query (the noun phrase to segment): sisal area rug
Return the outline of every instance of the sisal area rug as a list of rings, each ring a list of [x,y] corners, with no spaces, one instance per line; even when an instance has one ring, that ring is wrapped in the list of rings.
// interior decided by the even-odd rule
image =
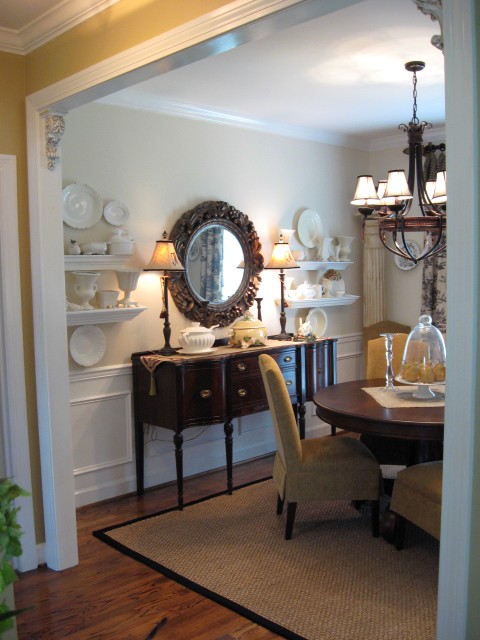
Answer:
[[[369,512],[358,512],[347,502],[325,502],[298,505],[292,541],[284,541],[284,517],[276,516],[276,492],[272,479],[235,489],[233,495],[222,494],[187,505],[183,511],[171,510],[95,532],[95,536],[119,550],[286,638],[300,640],[435,640],[438,555],[438,542],[413,526],[408,527],[404,550],[399,552],[381,538],[371,537]]]

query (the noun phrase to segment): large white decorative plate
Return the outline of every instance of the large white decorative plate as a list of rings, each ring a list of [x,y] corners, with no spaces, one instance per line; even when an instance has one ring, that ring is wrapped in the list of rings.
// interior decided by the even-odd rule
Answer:
[[[70,354],[75,361],[82,366],[92,366],[96,364],[101,360],[105,353],[106,347],[106,340],[102,331],[97,327],[93,325],[83,325],[74,330],[71,336],[69,345],[70,349]]]
[[[129,217],[129,212],[127,208],[123,203],[116,201],[110,201],[104,206],[103,214],[107,222],[115,226],[120,226],[124,225],[127,221]]]
[[[87,185],[74,183],[64,188],[62,193],[63,209],[63,219],[66,224],[74,228],[79,229],[90,228],[100,220],[102,216],[102,200],[99,194]]]
[[[394,260],[396,265],[399,269],[407,271],[412,269],[418,265],[414,262],[397,255],[395,255]],[[412,253],[416,258],[420,253],[420,249],[419,245],[415,242],[411,240],[406,241],[408,248]]]
[[[318,338],[325,335],[328,324],[327,317],[326,313],[320,308],[310,310],[305,320],[311,324],[313,334]]]
[[[312,248],[316,246],[322,235],[323,226],[319,213],[311,209],[305,209],[300,215],[297,225],[297,233],[302,244],[308,248]]]

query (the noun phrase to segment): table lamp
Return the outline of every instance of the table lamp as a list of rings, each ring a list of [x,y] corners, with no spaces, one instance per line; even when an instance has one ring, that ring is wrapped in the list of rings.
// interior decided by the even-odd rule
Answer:
[[[284,242],[282,234],[280,234],[279,242],[275,243],[272,255],[265,269],[279,269],[280,286],[281,290],[280,305],[280,322],[281,332],[275,336],[271,336],[272,339],[281,340],[291,340],[291,335],[286,332],[285,328],[286,324],[285,303],[285,276],[284,269],[300,268],[293,257],[288,243]]]
[[[175,354],[178,349],[170,346],[170,341],[171,331],[169,318],[168,299],[168,280],[171,272],[176,272],[185,271],[178,257],[173,243],[169,239],[165,230],[161,240],[157,240],[155,248],[151,259],[144,271],[162,271],[163,275],[161,276],[163,293],[162,297],[163,307],[159,317],[164,319],[164,327],[163,331],[165,343],[163,348],[159,350],[159,354],[167,356]]]

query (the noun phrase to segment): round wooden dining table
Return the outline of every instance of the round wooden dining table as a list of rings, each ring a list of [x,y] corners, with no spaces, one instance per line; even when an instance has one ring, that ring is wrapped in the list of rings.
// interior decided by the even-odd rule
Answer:
[[[423,400],[422,406],[385,408],[363,389],[369,387],[383,387],[386,379],[362,379],[333,385],[319,389],[314,395],[313,399],[318,417],[332,426],[332,434],[338,428],[357,433],[418,441],[414,463],[440,458],[439,457],[443,440],[444,426],[444,406]],[[408,390],[407,385],[398,385],[400,389]]]

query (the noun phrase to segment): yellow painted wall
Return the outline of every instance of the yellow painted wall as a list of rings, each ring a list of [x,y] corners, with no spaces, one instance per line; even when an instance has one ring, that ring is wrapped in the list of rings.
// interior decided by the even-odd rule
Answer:
[[[27,93],[29,94],[163,33],[228,4],[227,0],[160,0],[122,0],[34,51],[27,56]]]
[[[39,524],[36,534],[41,535],[43,531],[42,504],[38,442],[33,337],[30,265],[27,171],[25,119],[25,75],[26,59],[22,56],[0,52],[0,154],[16,156],[17,170],[18,220],[20,252],[21,290],[22,312],[24,321],[23,326],[24,352],[26,379],[27,407],[28,413],[30,448],[34,453],[32,457],[32,475],[34,480],[32,489],[36,520]],[[11,322],[19,322],[16,317]]]

